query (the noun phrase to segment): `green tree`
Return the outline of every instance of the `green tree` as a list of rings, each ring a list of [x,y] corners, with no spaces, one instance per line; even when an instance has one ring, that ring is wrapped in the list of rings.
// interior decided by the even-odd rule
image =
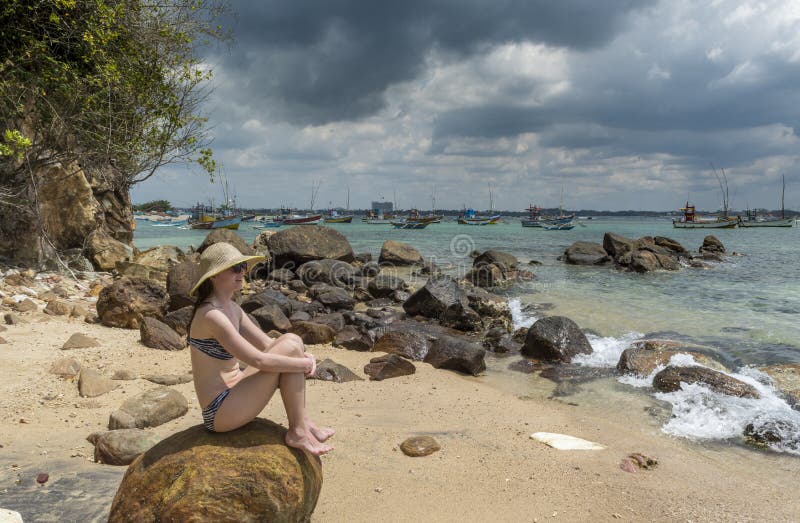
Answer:
[[[150,212],[165,212],[170,211],[175,209],[168,200],[154,200],[154,201],[146,202],[141,204],[133,205],[133,209],[137,211]]]

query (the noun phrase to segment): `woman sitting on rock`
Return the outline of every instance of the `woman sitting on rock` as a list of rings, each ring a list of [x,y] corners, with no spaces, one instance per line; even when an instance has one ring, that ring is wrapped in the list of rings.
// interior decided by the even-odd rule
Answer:
[[[200,256],[200,268],[202,275],[189,293],[198,297],[190,322],[188,342],[192,348],[191,355],[194,383],[206,428],[213,432],[226,432],[241,427],[255,418],[265,407],[279,387],[288,419],[289,429],[285,437],[286,444],[319,455],[329,452],[334,447],[322,443],[335,433],[332,429],[318,427],[308,418],[305,405],[305,378],[314,374],[316,367],[315,358],[304,350],[302,339],[295,334],[285,334],[276,339],[271,338],[261,331],[232,299],[234,293],[242,288],[243,278],[256,263],[264,260],[264,256],[244,256],[232,245],[220,242],[209,246]],[[244,371],[240,370],[239,361],[249,365]]]

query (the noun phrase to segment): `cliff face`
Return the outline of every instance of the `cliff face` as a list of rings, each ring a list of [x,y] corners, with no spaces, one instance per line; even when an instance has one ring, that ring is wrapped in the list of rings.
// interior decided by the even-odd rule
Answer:
[[[102,168],[85,166],[73,161],[68,164],[55,163],[36,170],[29,179],[19,179],[18,186],[21,190],[20,207],[8,206],[0,209],[0,254],[15,263],[40,266],[54,266],[56,253],[67,259],[75,259],[82,255],[98,270],[113,270],[115,262],[129,259],[133,253],[132,244],[134,223],[128,189],[115,181],[121,178],[110,165]]]

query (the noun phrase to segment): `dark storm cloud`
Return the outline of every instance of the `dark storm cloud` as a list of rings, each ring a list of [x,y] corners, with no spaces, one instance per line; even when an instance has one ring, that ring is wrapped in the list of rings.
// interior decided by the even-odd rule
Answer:
[[[242,79],[239,87],[253,104],[270,105],[270,116],[298,124],[319,124],[333,121],[357,119],[374,113],[385,106],[384,93],[391,85],[415,79],[424,69],[426,55],[433,49],[463,57],[492,45],[515,41],[530,41],[579,50],[590,49],[608,43],[623,26],[628,14],[639,7],[652,4],[655,0],[616,0],[609,2],[590,0],[517,0],[495,1],[459,0],[413,0],[398,2],[316,0],[302,2],[285,0],[257,1],[233,1],[234,19],[231,23],[236,42],[231,56],[222,58],[226,73]]]

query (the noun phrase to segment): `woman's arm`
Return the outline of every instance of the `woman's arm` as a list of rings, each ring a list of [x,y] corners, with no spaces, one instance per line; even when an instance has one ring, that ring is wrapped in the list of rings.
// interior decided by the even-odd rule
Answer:
[[[307,358],[297,358],[264,352],[258,349],[240,334],[222,311],[211,309],[204,313],[202,318],[214,338],[231,354],[248,365],[267,372],[295,372],[307,374],[313,369],[313,363]]]
[[[261,329],[258,325],[254,324],[247,314],[245,313],[239,308],[241,315],[239,331],[244,338],[254,346],[262,351],[266,351],[273,345],[276,340],[270,337],[265,333]]]

